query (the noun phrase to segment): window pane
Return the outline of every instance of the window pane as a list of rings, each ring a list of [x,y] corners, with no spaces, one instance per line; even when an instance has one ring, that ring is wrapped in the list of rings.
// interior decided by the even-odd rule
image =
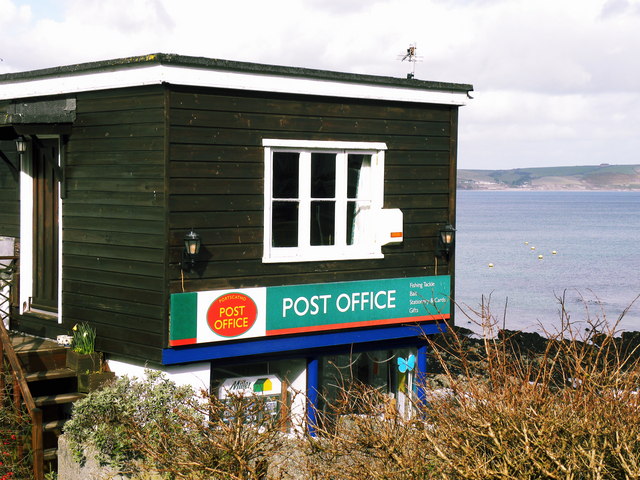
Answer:
[[[311,158],[311,198],[335,198],[336,171],[336,154],[332,153],[312,153]]]
[[[363,179],[361,176],[363,169],[369,166],[371,155],[348,154],[347,193],[348,198],[357,198],[361,193]]]
[[[360,244],[364,241],[366,241],[368,231],[371,232],[371,225],[368,230],[365,216],[370,209],[370,202],[366,201],[348,201],[347,204],[346,227],[347,245],[351,245]]]
[[[311,201],[311,221],[310,244],[314,246],[321,245],[335,245],[335,202],[331,201]]]
[[[298,202],[282,202],[274,201],[272,207],[272,247],[294,247],[298,246]]]
[[[348,154],[348,160],[347,183],[347,212],[346,219],[347,245],[354,245],[362,242],[365,231],[365,226],[363,218],[363,211],[369,208],[370,202],[369,194],[370,180],[371,155],[357,154]]]
[[[348,201],[347,204],[347,245],[353,245],[355,242],[354,234],[355,228],[355,223],[356,211],[357,205],[355,201]]]
[[[298,187],[299,177],[299,153],[295,152],[273,152],[273,198],[298,198],[299,186]]]

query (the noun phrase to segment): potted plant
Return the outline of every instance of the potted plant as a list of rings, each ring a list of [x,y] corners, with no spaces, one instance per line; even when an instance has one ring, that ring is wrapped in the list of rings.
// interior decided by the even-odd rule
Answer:
[[[90,372],[78,373],[77,377],[78,379],[78,391],[82,393],[88,393],[98,389],[104,384],[115,377],[115,372],[101,370],[97,372]]]
[[[108,380],[114,378],[115,374],[112,372],[104,370],[101,353],[95,351],[95,344],[96,332],[87,322],[73,326],[73,337],[71,343],[71,348],[67,352],[67,367],[72,369],[77,372],[78,384],[78,391],[86,393],[97,389]]]
[[[77,324],[73,327],[72,338],[70,348],[67,352],[66,363],[67,367],[77,372],[100,371],[102,359],[100,353],[95,352],[95,345],[96,331],[88,323],[84,322],[85,323]]]

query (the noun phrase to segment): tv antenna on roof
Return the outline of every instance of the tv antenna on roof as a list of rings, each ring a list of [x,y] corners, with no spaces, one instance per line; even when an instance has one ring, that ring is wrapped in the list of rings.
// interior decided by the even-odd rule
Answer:
[[[406,53],[397,57],[402,61],[408,60],[406,61],[413,63],[412,72],[407,74],[407,78],[410,79],[414,78],[415,74],[415,66],[418,61],[422,61],[422,56],[416,55],[417,47],[417,43],[414,42],[413,44],[410,44],[406,51]]]

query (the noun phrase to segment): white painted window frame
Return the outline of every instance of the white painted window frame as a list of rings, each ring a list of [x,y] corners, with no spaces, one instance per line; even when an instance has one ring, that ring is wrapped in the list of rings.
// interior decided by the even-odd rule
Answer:
[[[384,195],[384,157],[387,147],[385,143],[374,142],[309,141],[305,140],[263,139],[265,172],[264,193],[264,238],[263,263],[348,260],[383,258],[381,247],[376,241],[376,213],[382,211]],[[298,222],[298,247],[272,247],[272,214],[273,152],[291,151],[300,153],[299,184],[299,194],[300,204]],[[313,152],[337,153],[336,190],[336,240],[341,239],[335,245],[317,246],[310,246],[310,210],[311,194],[310,190],[311,164],[311,156]],[[362,213],[363,219],[357,223],[357,231],[358,241],[352,245],[346,245],[346,218],[347,186],[346,171],[348,154],[362,154],[371,155],[369,193],[363,197],[369,197],[370,207],[367,211]]]
[[[59,230],[58,241],[58,309],[57,314],[36,309],[30,308],[30,300],[33,294],[33,248],[33,214],[34,210],[33,199],[33,185],[32,154],[31,143],[29,143],[28,150],[22,154],[21,160],[20,183],[20,309],[20,314],[35,313],[57,319],[58,323],[62,324],[62,209],[61,186],[59,182],[58,195],[58,226]],[[63,145],[58,135],[39,135],[40,139],[58,139],[58,166],[60,166],[63,153]]]

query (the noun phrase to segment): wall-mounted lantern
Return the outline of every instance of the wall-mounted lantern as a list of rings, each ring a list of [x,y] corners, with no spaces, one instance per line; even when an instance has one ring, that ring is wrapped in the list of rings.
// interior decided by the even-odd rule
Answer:
[[[438,246],[436,250],[436,255],[440,257],[444,257],[448,259],[450,252],[455,240],[455,230],[453,226],[448,224],[442,228],[439,233]]]
[[[199,253],[201,245],[201,240],[199,235],[192,230],[184,236],[184,247],[182,257],[182,269],[186,271],[190,271],[195,265],[196,258]]]
[[[26,152],[27,151],[28,143],[26,139],[21,136],[16,139],[16,146],[17,152],[21,154]]]

